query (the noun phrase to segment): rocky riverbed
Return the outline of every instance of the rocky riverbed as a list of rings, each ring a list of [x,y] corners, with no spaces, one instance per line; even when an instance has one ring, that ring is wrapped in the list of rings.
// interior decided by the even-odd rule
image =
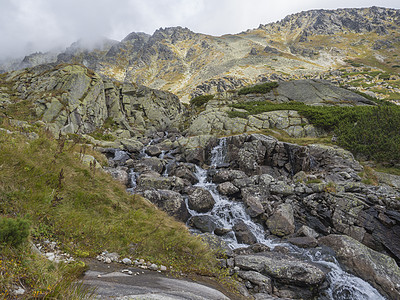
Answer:
[[[244,296],[265,299],[270,295],[281,298],[326,299],[395,299],[400,297],[400,270],[398,266],[400,259],[400,205],[397,178],[375,186],[363,183],[362,176],[363,168],[350,153],[340,148],[321,145],[302,146],[280,142],[274,138],[258,134],[245,134],[219,139],[209,136],[182,137],[177,133],[164,132],[135,142],[146,146],[136,148],[127,146],[122,149],[100,148],[109,159],[108,172],[127,186],[129,192],[141,194],[165,211],[188,225],[195,234],[199,234],[214,247],[221,249],[220,266],[229,269],[232,275],[236,273],[242,284],[241,292]]]

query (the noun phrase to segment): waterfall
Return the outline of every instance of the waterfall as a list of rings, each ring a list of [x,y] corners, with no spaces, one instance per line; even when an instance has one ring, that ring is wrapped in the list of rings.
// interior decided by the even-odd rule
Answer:
[[[384,300],[385,298],[380,295],[378,291],[365,281],[344,271],[339,264],[333,255],[316,249],[302,249],[287,243],[279,242],[266,238],[262,225],[253,222],[248,214],[247,214],[243,203],[230,200],[226,197],[219,194],[216,184],[207,180],[208,171],[196,165],[196,176],[199,181],[195,186],[203,188],[210,192],[215,201],[215,205],[211,211],[204,214],[200,214],[195,211],[189,210],[192,215],[209,215],[215,218],[219,226],[232,230],[235,221],[242,219],[255,236],[258,242],[273,248],[278,245],[285,246],[294,254],[299,255],[305,260],[318,264],[330,270],[327,276],[329,286],[324,292],[325,294],[319,299],[342,300]],[[211,167],[216,168],[225,164],[226,148],[226,139],[222,138],[219,142],[220,143],[211,150]],[[222,237],[232,249],[242,247],[248,245],[239,244],[236,239],[235,235],[232,231]]]

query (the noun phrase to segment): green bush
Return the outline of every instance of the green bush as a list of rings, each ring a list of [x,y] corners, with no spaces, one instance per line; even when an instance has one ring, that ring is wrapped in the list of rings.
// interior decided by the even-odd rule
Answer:
[[[250,102],[231,105],[235,108],[244,109],[251,115],[268,111],[285,110],[295,110],[308,119],[310,123],[329,132],[334,132],[337,136],[339,145],[351,151],[355,154],[359,154],[368,159],[373,159],[379,162],[388,162],[394,164],[400,163],[400,107],[395,105],[390,105],[386,104],[378,106],[360,106],[350,107],[328,106],[308,106],[302,103],[294,102],[276,104],[266,101],[260,102]]]
[[[194,106],[199,107],[205,104],[210,100],[214,98],[214,95],[199,95],[201,96],[197,96],[190,100],[190,104]]]
[[[16,247],[23,243],[27,238],[29,234],[30,225],[28,221],[23,219],[4,218],[0,218],[0,243],[10,244],[12,246]]]
[[[255,85],[250,87],[246,87],[239,90],[238,93],[239,95],[256,94],[264,94],[269,92],[273,89],[279,86],[277,82],[266,82],[266,83]]]

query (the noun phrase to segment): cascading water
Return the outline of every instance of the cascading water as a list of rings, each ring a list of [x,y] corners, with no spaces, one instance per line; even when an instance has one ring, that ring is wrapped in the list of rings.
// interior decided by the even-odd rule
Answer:
[[[319,250],[317,251],[302,249],[286,243],[280,243],[266,238],[263,227],[261,225],[254,223],[246,212],[243,204],[238,202],[229,200],[228,198],[219,194],[215,184],[207,180],[207,171],[196,165],[196,175],[199,181],[195,186],[204,188],[209,191],[215,200],[215,204],[212,210],[205,214],[200,214],[195,211],[189,210],[192,215],[209,215],[215,218],[218,224],[224,228],[228,229],[232,229],[237,220],[243,220],[259,242],[273,248],[278,245],[284,245],[293,253],[299,255],[304,259],[315,263],[321,265],[330,270],[327,276],[329,287],[324,291],[325,295],[321,296],[320,299],[345,300],[384,300],[385,298],[380,295],[378,291],[365,281],[344,271],[340,266],[335,257],[331,254]],[[226,147],[226,139],[222,138],[219,143],[211,152],[211,167],[214,168],[225,165]],[[232,231],[222,237],[232,249],[248,245],[239,244],[236,239],[235,235]]]

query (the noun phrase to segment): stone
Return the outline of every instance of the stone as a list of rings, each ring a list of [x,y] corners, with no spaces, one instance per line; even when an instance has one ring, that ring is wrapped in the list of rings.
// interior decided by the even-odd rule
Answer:
[[[280,237],[288,235],[293,234],[295,230],[293,210],[292,206],[289,204],[281,204],[273,214],[267,221],[266,224],[271,233]]]
[[[167,267],[163,265],[160,266],[160,271],[167,271]]]
[[[147,147],[145,151],[149,156],[159,156],[161,154],[161,150],[158,146],[154,145],[151,145]]]
[[[318,241],[320,245],[324,245],[333,249],[340,263],[350,272],[358,276],[368,282],[387,298],[392,299],[400,299],[400,269],[397,265],[394,259],[390,257],[375,251],[369,248],[352,238],[344,235],[329,235],[319,239]]]
[[[273,184],[270,185],[270,191],[272,194],[276,194],[284,196],[294,195],[294,187],[282,181],[278,181]]]
[[[319,267],[310,263],[302,261],[292,256],[274,252],[265,252],[255,255],[240,255],[235,257],[235,265],[244,270],[251,270],[271,277],[281,282],[285,283],[298,285],[317,286],[321,284],[325,279],[327,272]]]
[[[238,242],[238,243],[245,244],[252,244],[257,243],[257,239],[256,238],[244,221],[240,219],[236,221],[234,227],[233,225],[233,230],[235,233],[236,238]]]
[[[249,281],[254,284],[258,286],[258,292],[263,293],[268,293],[268,294],[272,293],[272,283],[270,278],[259,273],[254,271],[239,271],[238,276],[243,279]]]
[[[244,202],[246,205],[247,206],[246,211],[250,216],[251,217],[256,217],[264,213],[264,211],[265,211],[260,199],[258,196],[249,196],[244,199]]]
[[[122,261],[123,264],[127,265],[131,265],[132,263],[131,259],[127,258],[124,258]]]
[[[127,185],[129,181],[129,176],[127,171],[125,167],[119,167],[115,168],[105,168],[104,170],[108,173],[116,180],[120,182],[125,185]]]
[[[158,266],[155,264],[150,264],[152,265],[148,266],[148,269],[153,271],[157,271],[158,270]]]
[[[197,178],[194,174],[187,166],[183,165],[182,165],[172,170],[171,174],[177,177],[182,178],[188,180],[191,184],[195,184],[198,183],[198,179]]]
[[[304,248],[315,248],[318,244],[316,239],[312,237],[293,237],[288,239],[288,242],[299,247]]]
[[[144,146],[141,142],[135,139],[123,139],[120,141],[122,145],[124,150],[129,152],[132,153],[139,153]]]
[[[232,195],[239,192],[240,190],[235,185],[230,182],[223,182],[217,186],[217,190],[218,190],[220,194],[225,195]]]
[[[213,234],[209,233],[205,233],[200,235],[201,239],[209,245],[210,247],[217,255],[218,256],[222,258],[231,257],[233,256],[233,252],[232,250],[226,242],[221,238]]]
[[[216,173],[213,177],[213,182],[217,183],[221,183],[229,181],[232,181],[236,179],[241,179],[247,177],[247,176],[243,171],[239,170],[232,170],[228,169],[230,170],[222,170]]]
[[[146,190],[143,194],[143,196],[155,204],[161,209],[168,213],[170,215],[175,217],[179,220],[186,222],[189,218],[189,214],[187,210],[185,202],[182,196],[177,192],[169,190]]]
[[[136,164],[135,169],[135,170],[139,172],[143,172],[146,170],[152,170],[160,174],[162,173],[164,168],[164,164],[162,160],[158,158],[154,157],[145,157],[147,158],[143,158]]]
[[[208,232],[212,233],[217,227],[217,221],[213,216],[205,215],[196,215],[198,216],[193,216],[189,219],[188,224],[193,227],[197,228],[203,232]]]
[[[316,231],[309,227],[305,225],[302,225],[296,233],[295,235],[301,237],[301,236],[314,238],[318,238],[319,234]]]
[[[202,213],[210,211],[214,206],[215,205],[215,201],[210,192],[206,189],[197,187],[193,189],[190,193],[188,197],[188,202],[189,208],[198,212]]]

